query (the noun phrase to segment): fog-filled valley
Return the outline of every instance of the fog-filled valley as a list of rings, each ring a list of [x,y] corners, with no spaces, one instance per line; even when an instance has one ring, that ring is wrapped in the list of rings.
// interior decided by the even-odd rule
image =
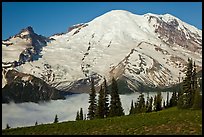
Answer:
[[[68,121],[75,121],[77,111],[79,111],[81,107],[82,109],[83,107],[83,113],[87,115],[89,103],[88,102],[89,98],[89,94],[82,93],[84,94],[75,94],[67,96],[66,95],[66,100],[52,100],[48,102],[40,103],[23,103],[17,104],[10,102],[12,103],[6,104],[2,104],[2,129],[5,129],[7,123],[12,128],[28,126],[34,126],[37,120],[38,124],[42,124],[53,123],[56,113],[59,119],[59,122]],[[126,115],[130,114],[129,113],[131,103],[132,99],[135,103],[140,94],[139,92],[135,92],[135,93],[123,95],[120,95],[120,97],[125,114]],[[162,98],[163,96],[162,104],[163,106],[163,100],[167,101],[166,100],[167,96],[167,92],[162,92]],[[149,92],[149,97],[154,97],[157,93],[155,92]],[[169,92],[169,99],[171,98],[172,94],[173,93]],[[147,93],[144,93],[145,100],[147,97]],[[109,100],[110,102],[110,97]]]

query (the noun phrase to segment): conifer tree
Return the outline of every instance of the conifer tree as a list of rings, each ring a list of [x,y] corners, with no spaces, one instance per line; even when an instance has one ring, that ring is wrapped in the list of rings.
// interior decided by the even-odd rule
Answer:
[[[94,80],[95,79],[91,78],[91,91],[89,95],[89,101],[88,114],[87,115],[90,120],[94,119],[96,111],[96,107],[97,107],[96,103],[96,99],[95,96],[96,98],[96,93],[94,85]]]
[[[37,120],[35,123],[35,126],[39,125],[38,124]]]
[[[196,73],[196,67],[195,62],[194,62],[192,74],[192,92],[191,97],[190,101],[191,99],[191,104],[189,105],[193,106],[194,101],[195,97],[195,93],[198,87],[198,83]]]
[[[6,125],[6,129],[10,129],[10,127],[8,123]]]
[[[154,107],[153,110],[156,111],[157,98],[157,95],[154,96],[153,107]]]
[[[79,111],[78,112],[77,110],[76,121],[80,120]]]
[[[152,96],[149,101],[149,105],[147,111],[148,112],[152,112],[152,108],[153,98]]]
[[[170,107],[169,106],[169,92],[167,92],[167,97],[166,104],[166,108]]]
[[[54,123],[58,123],[58,118],[56,114],[55,116]]]
[[[135,102],[133,112],[133,114],[135,114],[139,113],[138,104],[138,102]]]
[[[161,103],[162,103],[162,99],[161,92],[157,92],[157,95],[155,95],[154,102],[154,109],[155,111],[159,111],[162,110]]]
[[[80,108],[79,120],[83,120],[83,110],[84,109]]]
[[[147,95],[146,108],[146,112],[147,112],[149,105],[150,98],[149,97],[149,91]]]
[[[99,93],[98,102],[96,113],[96,117],[99,118],[104,118],[104,114],[105,110],[104,111],[105,107],[105,102],[104,91],[102,87],[102,85],[101,85]]]
[[[165,104],[165,100],[163,100],[163,108],[164,110],[167,106]]]
[[[178,97],[177,96],[176,92],[173,92],[172,94],[172,98],[171,96],[169,107],[177,106]]]
[[[157,99],[156,111],[158,111],[162,110],[161,104],[162,102],[162,97],[161,92],[158,92],[157,94],[157,98],[156,101]]]
[[[104,98],[105,96],[104,103],[105,103],[104,106],[104,117],[107,117],[109,112],[109,104],[108,91],[107,83],[105,77],[104,80]]]
[[[194,100],[192,107],[192,109],[202,109],[202,94],[201,96],[198,86],[195,91],[194,99],[193,102]]]
[[[191,108],[193,106],[195,93],[197,88],[197,82],[196,73],[196,69],[195,62],[193,67],[192,63],[192,59],[188,59],[188,64],[186,70],[186,76],[183,82],[183,91],[180,93],[177,107],[183,109]]]
[[[139,113],[141,113],[146,112],[146,108],[145,103],[144,94],[140,93],[138,100],[138,108],[137,108]]]
[[[129,110],[129,115],[134,114],[134,110],[133,101],[132,99],[131,105],[130,112]]]
[[[109,115],[111,117],[115,116],[119,116],[124,115],[124,114],[121,102],[120,103],[120,98],[118,92],[117,82],[113,77],[112,81],[111,94],[110,108]]]

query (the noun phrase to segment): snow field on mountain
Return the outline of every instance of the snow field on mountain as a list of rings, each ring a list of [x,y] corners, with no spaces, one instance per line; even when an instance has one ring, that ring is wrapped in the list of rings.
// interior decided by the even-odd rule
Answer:
[[[193,36],[200,38],[202,31],[192,26],[169,14],[160,15],[149,13],[142,15],[138,15],[122,10],[113,10],[98,17],[87,23],[75,25],[75,28],[68,32],[63,34],[55,35],[51,36],[52,40],[43,47],[40,55],[43,55],[38,60],[31,62],[27,62],[16,68],[18,71],[31,74],[38,77],[44,77],[44,80],[50,84],[58,85],[58,87],[66,87],[77,80],[84,79],[93,74],[97,74],[110,79],[114,75],[118,76],[122,75],[133,80],[142,82],[146,84],[153,84],[156,86],[164,84],[169,86],[169,81],[177,83],[179,74],[184,68],[185,63],[189,57],[193,59],[198,66],[202,67],[202,57],[201,53],[202,49],[196,53],[178,45],[174,44],[170,45],[163,41],[168,40],[168,35],[162,39],[159,38],[159,34],[155,33],[155,29],[159,27],[159,21],[163,21],[169,23],[176,20],[178,23],[177,29],[182,30],[186,35],[189,38],[190,33],[188,32],[192,31]],[[17,44],[6,47],[6,46],[2,44],[3,56],[3,61],[11,61],[18,60],[19,54],[27,47],[24,45],[29,45],[29,42],[17,37],[10,40],[10,41]],[[141,58],[146,65],[139,66]],[[28,35],[24,30],[21,35]],[[128,64],[125,63],[126,58],[128,58]],[[50,72],[49,79],[46,75]],[[183,71],[180,77],[184,76]],[[132,54],[130,54],[132,50],[134,50]],[[125,68],[121,65],[125,65]]]

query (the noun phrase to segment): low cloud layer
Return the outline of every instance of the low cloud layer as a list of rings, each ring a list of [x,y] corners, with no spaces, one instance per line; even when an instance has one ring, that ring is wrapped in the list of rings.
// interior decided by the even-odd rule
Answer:
[[[29,126],[34,126],[37,120],[38,124],[52,123],[54,120],[55,115],[57,114],[59,119],[59,122],[66,121],[74,121],[76,117],[76,113],[80,108],[84,108],[83,109],[84,114],[87,114],[89,103],[88,105],[89,95],[87,94],[77,94],[73,95],[67,96],[66,100],[53,100],[49,102],[36,104],[38,103],[25,103],[17,104],[13,103],[7,104],[2,104],[2,129],[5,129],[7,122],[12,128],[16,127]],[[134,94],[124,95],[120,95],[121,100],[124,111],[126,115],[129,113],[130,105],[132,100],[136,102],[139,95],[139,93],[132,93]],[[168,93],[163,92],[162,95],[164,99],[165,101]],[[153,92],[148,95],[155,97],[153,96],[157,94]],[[172,92],[171,94],[170,92],[169,97],[170,99]],[[147,94],[143,94],[146,96],[147,98]]]

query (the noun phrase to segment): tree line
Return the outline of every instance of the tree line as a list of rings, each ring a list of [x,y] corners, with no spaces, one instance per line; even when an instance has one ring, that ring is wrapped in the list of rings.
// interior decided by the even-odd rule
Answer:
[[[129,115],[141,113],[147,113],[155,111],[159,111],[166,108],[177,106],[178,109],[202,109],[202,96],[198,82],[196,74],[196,67],[195,62],[193,63],[192,59],[188,59],[188,63],[185,72],[185,77],[183,81],[183,84],[182,89],[173,92],[171,97],[169,101],[169,93],[167,93],[167,98],[166,103],[164,99],[162,108],[162,97],[161,92],[157,92],[155,96],[150,98],[148,94],[147,99],[145,103],[144,94],[140,93],[139,97],[137,98],[137,102],[133,102],[133,100],[132,100],[129,112]],[[109,91],[105,77],[103,83],[100,87],[98,99],[98,102],[96,99],[96,91],[94,85],[94,80],[95,79],[91,78],[91,85],[89,97],[89,104],[87,117],[86,119],[86,115],[83,115],[83,110],[81,107],[80,110],[81,111],[77,111],[76,120],[91,120],[99,118],[104,118],[124,115],[124,110],[122,106],[118,92],[118,87],[117,82],[113,76],[112,81],[110,95],[111,96],[110,105],[108,95]],[[53,123],[58,123],[58,118],[55,114],[55,118]],[[6,128],[7,129],[11,128],[9,124],[8,125],[7,123]],[[37,120],[34,125],[38,125]]]
[[[91,120],[99,118],[105,118],[109,117],[120,116],[124,115],[124,111],[122,107],[122,106],[118,92],[118,88],[117,81],[116,82],[115,78],[112,78],[111,90],[110,94],[111,98],[110,103],[109,105],[109,101],[108,94],[109,92],[106,80],[105,77],[103,83],[100,87],[98,98],[98,100],[96,100],[96,92],[94,84],[94,80],[95,79],[91,78],[91,85],[89,97],[89,105],[88,109],[87,120]],[[82,109],[81,107],[80,115],[77,111],[76,120],[84,120],[86,119],[82,117],[83,113]]]
[[[177,106],[178,109],[202,109],[202,96],[200,93],[198,82],[196,75],[196,68],[195,61],[193,65],[192,60],[193,59],[188,59],[188,63],[186,68],[185,77],[183,81],[183,88],[179,90],[173,92],[171,98],[169,98],[169,92],[167,92],[167,97],[166,102],[164,99],[163,101],[163,107],[162,104],[162,96],[160,91],[158,91],[154,98],[152,97],[147,96],[147,100],[145,102],[144,94],[140,93],[139,97],[138,97],[136,103],[132,100],[129,112],[129,115],[133,114],[142,113],[147,113],[155,111],[159,111],[167,108]],[[86,117],[90,120],[98,118],[103,118],[116,116],[120,116],[124,115],[124,114],[118,91],[117,81],[113,77],[112,79],[111,90],[110,95],[111,97],[110,106],[109,103],[107,95],[108,91],[106,80],[104,77],[104,81],[100,88],[99,93],[98,101],[96,101],[96,90],[95,92],[94,81],[92,77],[91,82],[91,90],[89,100],[88,117]],[[79,112],[77,112],[77,115],[76,120],[84,120],[77,117],[80,117]],[[82,107],[81,110],[82,112]]]

